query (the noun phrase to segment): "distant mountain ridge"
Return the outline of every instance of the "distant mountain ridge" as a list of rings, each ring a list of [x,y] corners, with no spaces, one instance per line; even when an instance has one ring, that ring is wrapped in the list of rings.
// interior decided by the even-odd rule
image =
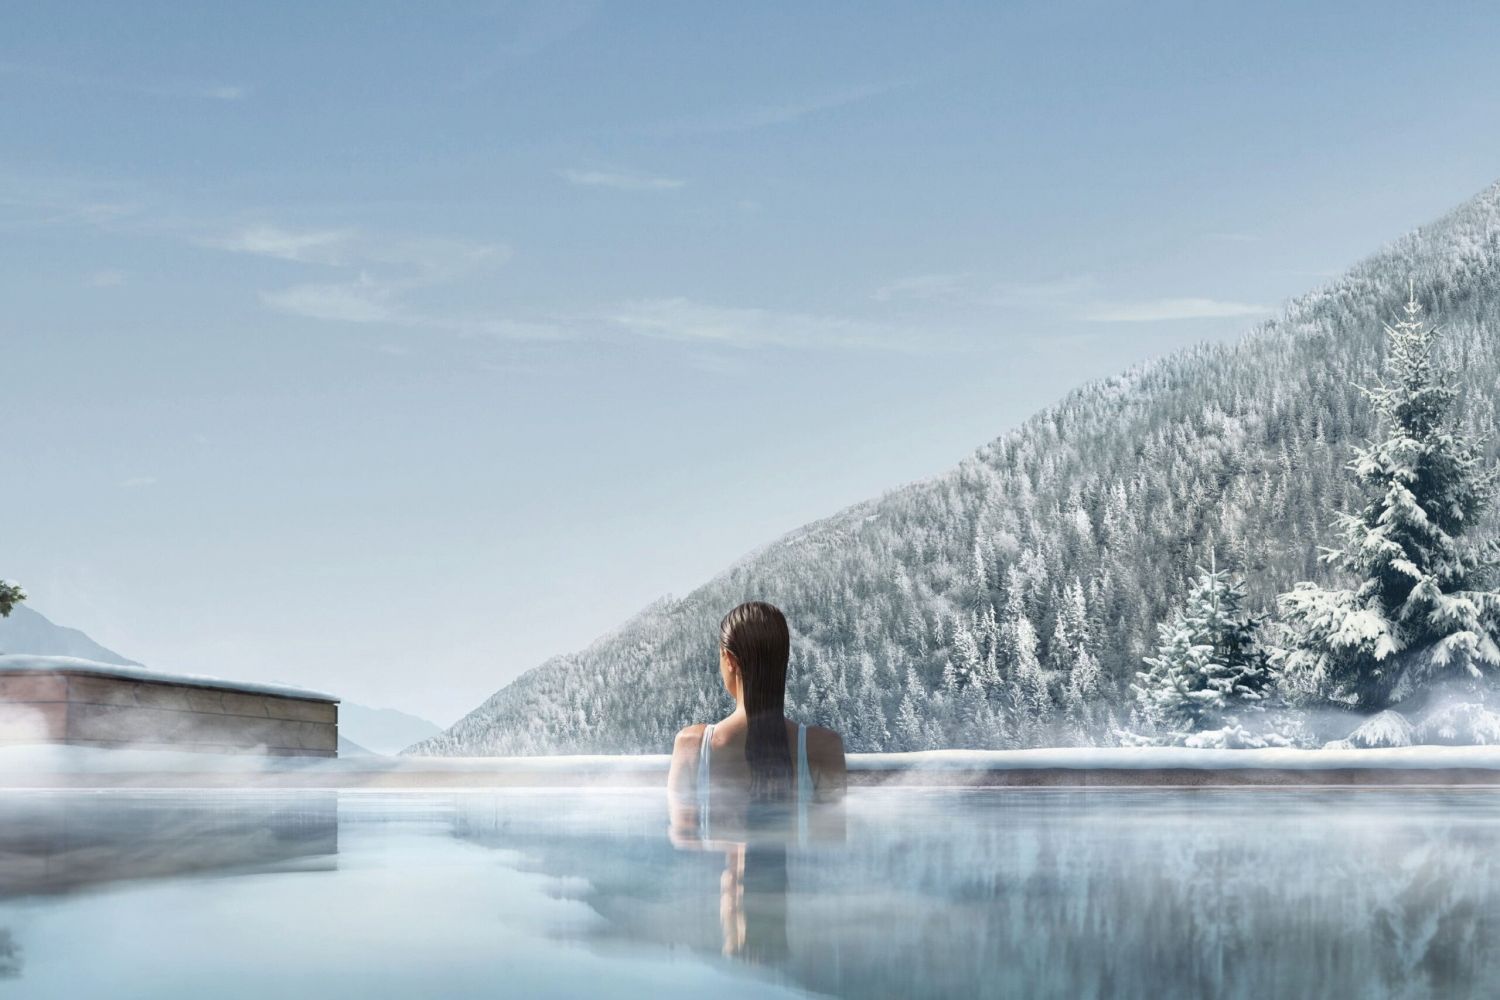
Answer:
[[[446,732],[411,751],[438,755],[663,751],[680,725],[725,711],[716,673],[716,624],[726,609],[749,597],[771,600],[786,610],[795,630],[789,712],[840,729],[856,750],[1106,742],[1129,711],[1129,686],[1162,620],[1208,552],[1246,575],[1251,605],[1268,611],[1276,594],[1298,580],[1322,578],[1316,546],[1330,540],[1331,510],[1349,508],[1357,497],[1343,466],[1374,420],[1355,384],[1374,381],[1383,350],[1383,328],[1413,281],[1416,297],[1445,331],[1441,351],[1461,384],[1461,417],[1472,430],[1494,431],[1500,382],[1500,186],[1493,186],[1445,217],[1403,237],[1326,286],[1297,299],[1236,344],[1192,348],[1080,388],[944,474],[847,509],[765,546],[682,599],[659,600],[587,649],[553,658],[503,688]],[[1494,514],[1480,530],[1494,533]]]
[[[399,710],[387,708],[378,709],[352,703],[343,703],[340,708],[340,730],[367,752],[382,754],[396,754],[414,744],[440,734],[441,728],[428,720]]]
[[[74,657],[123,666],[145,666],[98,643],[81,630],[58,625],[33,608],[23,604],[17,606],[8,617],[0,618],[0,654],[9,653]],[[342,752],[353,754],[394,754],[411,745],[440,733],[441,728],[425,719],[394,709],[369,707],[344,701],[340,706],[339,728]]]
[[[137,662],[129,659],[98,643],[82,631],[56,624],[39,612],[24,604],[19,604],[6,618],[0,618],[0,653],[19,653],[55,656],[68,656],[125,666],[143,666]]]

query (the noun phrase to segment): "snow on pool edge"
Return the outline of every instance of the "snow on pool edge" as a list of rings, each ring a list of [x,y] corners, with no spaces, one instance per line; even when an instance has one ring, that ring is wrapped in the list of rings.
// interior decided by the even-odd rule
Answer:
[[[1170,769],[1221,770],[1438,769],[1500,769],[1500,746],[1417,746],[1396,748],[1356,749],[1199,749],[1180,747],[1062,748],[992,751],[938,750],[903,753],[850,754],[849,765],[851,771],[993,771],[1047,769],[1098,770],[1147,770]]]
[[[984,772],[1056,769],[1087,771],[1204,770],[1267,770],[1300,771],[1380,769],[1421,770],[1460,769],[1500,770],[1500,746],[1419,746],[1369,749],[1197,749],[1176,747],[1066,748],[992,751],[940,750],[903,753],[850,753],[849,768],[853,772]],[[172,773],[356,775],[496,774],[590,777],[665,775],[670,759],[667,754],[510,757],[387,757],[306,758],[164,750],[108,749],[48,744],[0,746],[0,774],[91,774]]]

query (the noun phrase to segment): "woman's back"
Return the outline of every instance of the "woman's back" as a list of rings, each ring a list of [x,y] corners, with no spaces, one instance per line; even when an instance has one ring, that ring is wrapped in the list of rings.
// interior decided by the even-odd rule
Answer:
[[[785,717],[786,678],[790,655],[790,631],[781,611],[762,601],[748,601],[731,610],[720,623],[719,669],[725,690],[735,701],[735,711],[718,723],[689,725],[676,736],[668,782],[673,804],[674,830],[685,817],[678,812],[696,809],[705,813],[710,796],[757,805],[830,800],[841,796],[847,785],[842,741],[836,732],[821,727],[799,725]]]
[[[737,713],[717,723],[691,725],[682,730],[675,739],[669,787],[680,798],[691,796],[702,800],[704,793],[715,789],[743,793],[750,788],[752,773],[745,751],[748,729],[744,716]],[[784,719],[785,736],[793,770],[790,792],[795,801],[828,801],[841,797],[846,787],[846,766],[841,737],[837,732],[823,727],[803,725]]]

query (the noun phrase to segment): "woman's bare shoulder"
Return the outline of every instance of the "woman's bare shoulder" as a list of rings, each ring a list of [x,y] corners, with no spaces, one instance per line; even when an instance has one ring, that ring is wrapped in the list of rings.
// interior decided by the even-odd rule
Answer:
[[[674,742],[674,747],[681,747],[685,745],[700,745],[708,724],[704,723],[695,723],[685,727],[677,733]]]

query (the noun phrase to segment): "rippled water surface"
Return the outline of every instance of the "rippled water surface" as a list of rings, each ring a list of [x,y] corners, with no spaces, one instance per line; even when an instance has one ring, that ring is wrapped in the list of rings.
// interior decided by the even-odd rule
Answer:
[[[842,809],[751,832],[726,820],[704,832],[669,834],[664,797],[650,792],[518,791],[476,794],[265,793],[0,793],[0,998],[744,996],[1317,997],[1500,996],[1500,793],[1482,789],[1234,791],[857,790]]]

